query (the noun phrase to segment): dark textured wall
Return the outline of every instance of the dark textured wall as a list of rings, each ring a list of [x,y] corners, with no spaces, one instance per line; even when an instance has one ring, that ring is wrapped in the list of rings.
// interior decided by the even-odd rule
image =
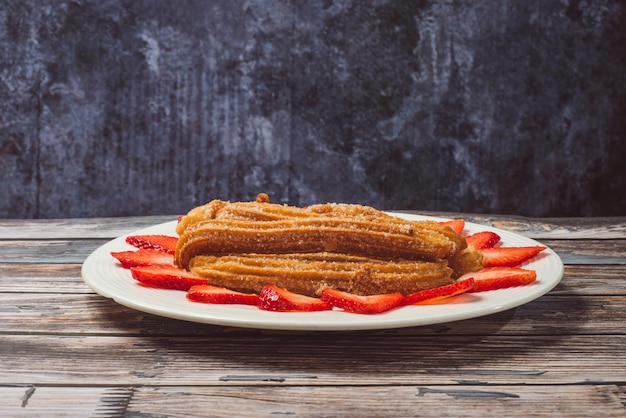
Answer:
[[[626,8],[620,0],[419,1],[347,0],[94,1],[0,0],[0,217],[47,218],[181,213],[210,199],[253,199],[260,190],[269,193],[273,201],[304,205],[317,202],[338,201],[368,204],[379,208],[510,213],[537,216],[626,215]]]

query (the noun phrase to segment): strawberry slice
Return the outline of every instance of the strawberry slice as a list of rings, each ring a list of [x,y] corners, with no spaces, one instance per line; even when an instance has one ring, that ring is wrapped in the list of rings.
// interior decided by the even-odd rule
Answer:
[[[140,266],[157,265],[173,265],[174,260],[174,256],[165,252],[152,249],[141,249],[129,251],[111,252],[111,255],[117,259],[121,263],[123,267],[127,268]]]
[[[499,235],[494,232],[488,231],[483,231],[467,236],[466,241],[468,245],[472,245],[476,249],[492,248],[502,239]]]
[[[403,295],[400,293],[394,293],[364,296],[357,295],[350,293],[329,288],[325,288],[322,292],[321,299],[331,305],[348,312],[362,314],[375,314],[384,312],[400,306],[403,300]]]
[[[319,311],[332,309],[331,305],[321,299],[294,293],[273,284],[267,284],[261,291],[258,297],[258,307],[263,310],[284,312],[287,311]]]
[[[504,288],[527,285],[536,281],[536,272],[533,270],[524,269],[516,267],[489,267],[473,272],[467,273],[460,277],[459,281],[474,278],[474,288],[468,292],[479,292]]]
[[[199,285],[205,285],[208,283],[207,279],[201,278],[181,268],[171,265],[149,265],[145,266],[132,267],[130,270],[133,278],[142,284],[161,288],[188,291],[192,286]]]
[[[474,278],[471,277],[466,279],[457,281],[451,284],[421,291],[405,296],[402,302],[403,305],[409,305],[418,303],[431,302],[450,297],[471,291],[474,287]]]
[[[452,220],[439,222],[443,225],[451,227],[453,230],[459,234],[462,234],[463,230],[465,226],[465,220],[461,219],[454,219]]]
[[[133,235],[126,238],[126,243],[140,249],[152,249],[169,253],[174,255],[178,239],[177,237],[162,235]]]
[[[225,288],[209,285],[194,285],[188,290],[187,297],[190,300],[196,302],[216,304],[234,304],[257,305],[259,299],[256,294],[248,294],[235,291]]]
[[[514,267],[530,259],[547,248],[544,246],[529,246],[525,247],[501,247],[487,248],[480,250],[484,260],[482,262],[484,267],[496,267],[505,266]]]

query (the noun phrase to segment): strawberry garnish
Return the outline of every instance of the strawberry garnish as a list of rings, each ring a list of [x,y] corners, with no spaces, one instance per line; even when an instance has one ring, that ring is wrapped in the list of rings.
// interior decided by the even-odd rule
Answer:
[[[272,284],[267,284],[261,291],[258,297],[258,307],[263,310],[276,311],[315,311],[328,310],[333,309],[331,305],[321,299],[294,293]]]
[[[121,263],[123,267],[127,268],[140,266],[157,265],[165,264],[166,265],[172,265],[174,261],[174,255],[165,252],[152,249],[140,249],[129,251],[111,252],[111,255],[117,259]]]
[[[495,246],[501,239],[499,235],[493,232],[489,231],[483,231],[467,236],[466,241],[468,245],[472,245],[476,249],[481,250],[479,249],[491,248]]]
[[[156,287],[170,289],[181,290],[188,291],[192,286],[199,285],[205,285],[208,283],[207,279],[201,278],[193,274],[186,270],[170,265],[151,265],[145,266],[134,267],[130,269],[133,278],[143,284]]]
[[[403,300],[403,295],[399,293],[382,294],[378,295],[362,296],[329,288],[322,290],[321,299],[336,307],[348,312],[362,314],[372,314],[381,313],[400,306]]]
[[[465,226],[465,221],[462,219],[454,219],[452,220],[439,222],[443,225],[451,227],[453,230],[459,234],[462,234],[463,231]]]
[[[459,281],[471,278],[474,278],[474,288],[468,292],[479,292],[504,288],[526,285],[530,284],[536,281],[536,272],[533,270],[529,270],[516,267],[489,267],[473,272],[467,273],[459,278]]]
[[[483,257],[482,263],[484,267],[490,267],[507,266],[511,267],[516,266],[530,259],[547,248],[544,246],[530,246],[526,247],[501,247],[487,248],[480,250]]]
[[[152,249],[169,253],[174,255],[178,239],[177,237],[162,235],[133,235],[126,238],[126,243],[127,243],[137,248],[144,249]]]
[[[405,296],[402,302],[403,305],[409,305],[418,303],[431,302],[450,297],[471,291],[474,287],[474,279],[471,277],[466,279],[457,281],[451,284],[446,285],[430,289],[424,290]]]
[[[220,287],[208,285],[194,285],[188,290],[187,297],[189,300],[197,302],[219,304],[234,304],[257,305],[259,299],[256,294],[247,294]]]

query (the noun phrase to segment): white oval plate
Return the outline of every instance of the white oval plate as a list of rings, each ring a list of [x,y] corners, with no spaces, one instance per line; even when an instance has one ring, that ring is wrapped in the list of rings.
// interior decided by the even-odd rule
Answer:
[[[549,248],[520,267],[537,271],[537,282],[526,286],[456,296],[441,304],[405,306],[381,314],[371,315],[353,314],[338,310],[315,312],[276,312],[264,311],[252,306],[207,304],[188,301],[184,291],[161,289],[142,286],[109,254],[113,251],[124,251],[134,248],[124,242],[128,235],[147,234],[162,234],[175,236],[176,220],[143,229],[115,239],[101,246],[88,256],[82,267],[82,275],[85,283],[100,295],[114,299],[117,303],[140,311],[175,319],[218,325],[264,329],[286,330],[333,331],[382,329],[429,325],[467,319],[492,314],[520,306],[544,295],[559,283],[563,274],[563,263],[557,254]],[[466,222],[464,234],[468,234],[487,230],[495,232],[501,236],[501,246],[524,246],[543,245],[534,240],[497,228]],[[439,221],[446,219],[409,214],[392,213],[392,215],[411,220],[429,219]]]

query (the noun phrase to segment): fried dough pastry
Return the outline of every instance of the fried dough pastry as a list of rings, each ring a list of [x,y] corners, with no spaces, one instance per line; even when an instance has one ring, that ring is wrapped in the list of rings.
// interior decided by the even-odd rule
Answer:
[[[208,279],[210,284],[244,292],[259,293],[265,284],[273,284],[288,289],[293,292],[315,297],[319,297],[323,289],[328,287],[361,295],[367,295],[398,292],[407,294],[451,283],[452,270],[448,267],[446,261],[432,262],[406,260],[391,262],[364,257],[322,252],[323,253],[275,254],[243,254],[219,256],[196,256],[191,260],[190,271],[197,275]]]
[[[175,264],[209,279],[212,284],[238,290],[258,292],[265,284],[272,283],[298,293],[317,296],[324,286],[363,295],[396,292],[406,294],[450,283],[455,272],[448,266],[448,261],[460,254],[467,246],[465,239],[450,228],[434,221],[414,221],[404,220],[367,206],[331,203],[316,205],[305,208],[270,203],[268,195],[262,194],[253,202],[230,202],[215,200],[191,210],[177,225],[179,238],[175,254]],[[469,265],[464,257],[460,266]]]
[[[448,263],[454,272],[452,277],[456,279],[466,273],[476,271],[483,268],[482,259],[482,254],[472,246],[468,246],[453,256],[448,259]]]
[[[205,205],[194,209],[182,219],[177,228],[180,236],[175,255],[176,264],[188,269],[190,260],[197,255],[243,253],[300,253],[331,252],[387,259],[414,259],[434,261],[449,258],[466,247],[465,239],[450,228],[433,221],[406,221],[365,206],[330,204],[304,208],[261,202],[242,202],[232,203],[215,200]]]

